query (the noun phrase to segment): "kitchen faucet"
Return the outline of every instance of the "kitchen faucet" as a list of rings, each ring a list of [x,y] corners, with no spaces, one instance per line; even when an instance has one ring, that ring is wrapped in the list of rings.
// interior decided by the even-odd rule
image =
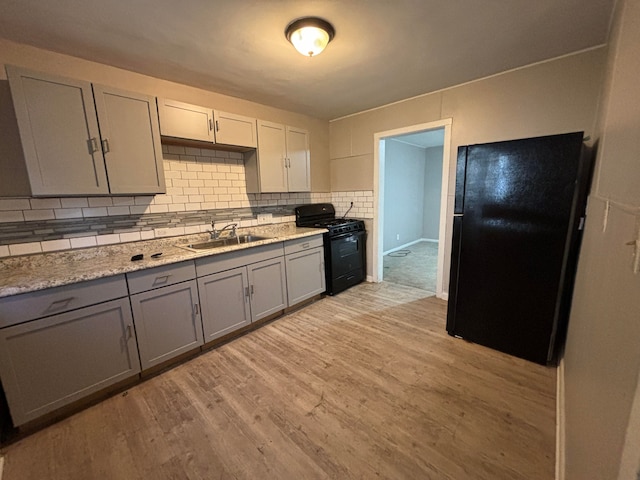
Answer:
[[[218,232],[215,228],[215,223],[213,220],[211,223],[212,227],[211,236],[212,239],[218,239],[223,232],[228,229],[232,229],[231,230],[230,236],[231,238],[236,237],[236,229],[238,225],[237,223],[228,224],[220,230]]]

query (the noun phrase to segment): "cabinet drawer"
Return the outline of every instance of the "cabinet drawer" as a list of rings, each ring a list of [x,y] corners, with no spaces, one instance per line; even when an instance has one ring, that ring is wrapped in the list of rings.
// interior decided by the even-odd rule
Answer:
[[[283,256],[284,252],[282,242],[251,248],[238,251],[226,253],[198,259],[196,261],[197,276],[199,277],[224,271],[254,263],[274,258],[279,256]]]
[[[110,277],[33,292],[0,299],[0,329],[38,318],[41,318],[122,297],[127,296],[127,289],[124,274]]]
[[[176,265],[167,265],[146,270],[128,273],[126,275],[130,293],[133,294],[182,282],[196,278],[195,264],[191,261],[187,261]]]
[[[285,255],[287,255],[323,246],[323,235],[320,235],[292,240],[285,242],[284,247],[285,251]]]

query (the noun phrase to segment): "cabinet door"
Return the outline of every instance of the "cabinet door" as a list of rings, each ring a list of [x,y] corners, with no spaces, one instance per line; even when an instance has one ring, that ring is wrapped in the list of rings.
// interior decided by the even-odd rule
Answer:
[[[222,144],[255,148],[257,145],[256,120],[257,119],[215,110],[214,112],[215,130],[215,139],[216,143]]]
[[[140,371],[140,367],[129,301],[126,297],[97,305],[25,323],[0,330],[0,373],[14,423],[20,425],[115,383],[136,375]]]
[[[320,247],[285,256],[287,285],[288,304],[291,306],[325,291],[324,249]]]
[[[285,270],[283,257],[276,258],[248,265],[249,282],[250,286],[249,289],[251,301],[251,320],[254,321],[261,319],[279,311],[287,307],[286,290]]]
[[[10,66],[6,66],[32,193],[33,196],[56,195],[88,195],[109,193],[103,156],[99,144],[100,140],[96,114],[90,83],[30,71]]]
[[[144,370],[161,363],[181,354],[194,349],[203,344],[203,336],[202,325],[199,310],[196,280],[181,283],[130,296],[142,368]]]
[[[93,88],[101,135],[102,146],[108,177],[110,192],[114,194],[152,194],[165,192],[164,172],[155,97],[128,92],[104,86],[94,85]]]
[[[201,305],[203,326],[205,342],[221,337],[251,323],[249,300],[248,295],[249,291],[246,268],[241,267],[197,279]]]
[[[287,165],[288,187],[288,192],[307,192],[311,190],[310,181],[310,158],[309,151],[308,132],[304,130],[287,126],[286,132]]]
[[[158,109],[160,120],[160,129],[161,135],[187,139],[214,142],[213,121],[213,109],[166,99],[158,99]]]
[[[284,192],[288,191],[287,182],[287,174],[285,166],[286,156],[285,126],[260,120],[258,122],[258,160],[260,191],[265,193],[268,192]]]

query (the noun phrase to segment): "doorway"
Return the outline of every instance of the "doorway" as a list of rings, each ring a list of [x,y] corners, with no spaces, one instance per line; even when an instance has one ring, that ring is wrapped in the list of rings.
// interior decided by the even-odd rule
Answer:
[[[447,298],[443,288],[444,254],[449,174],[449,154],[451,118],[439,121],[382,132],[375,134],[374,205],[374,219],[372,245],[373,280],[377,282],[384,280],[416,287],[435,293],[438,298]]]

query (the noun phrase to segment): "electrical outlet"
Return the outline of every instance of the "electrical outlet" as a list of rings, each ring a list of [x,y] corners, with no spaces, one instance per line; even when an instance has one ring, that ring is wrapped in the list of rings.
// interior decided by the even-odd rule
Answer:
[[[261,214],[257,214],[257,221],[259,225],[265,224],[272,223],[273,218],[273,214],[271,213],[265,213]]]
[[[400,240],[400,236],[398,233],[396,236],[396,240]]]
[[[155,229],[155,236],[158,237],[164,237],[169,235],[169,230],[166,228],[157,228],[159,229]]]

